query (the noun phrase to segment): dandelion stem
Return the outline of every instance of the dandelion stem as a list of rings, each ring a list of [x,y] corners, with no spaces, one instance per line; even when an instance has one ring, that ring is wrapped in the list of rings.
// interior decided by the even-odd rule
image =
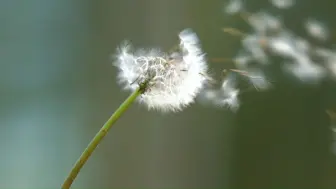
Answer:
[[[107,121],[91,141],[87,147],[76,162],[68,176],[64,182],[62,186],[62,189],[69,189],[80,171],[93,152],[100,143],[105,136],[109,130],[113,125],[130,106],[136,99],[139,95],[143,93],[145,89],[145,85],[140,85],[140,87],[129,96],[120,106]]]

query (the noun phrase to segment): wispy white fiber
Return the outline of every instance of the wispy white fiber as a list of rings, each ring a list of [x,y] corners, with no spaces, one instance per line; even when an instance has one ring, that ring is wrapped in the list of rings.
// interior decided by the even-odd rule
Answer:
[[[148,82],[147,89],[141,96],[139,99],[141,103],[145,104],[150,109],[157,109],[163,111],[178,111],[191,104],[206,82],[207,65],[202,51],[200,47],[199,40],[196,34],[191,29],[186,29],[179,34],[180,44],[179,43],[180,50],[170,54],[168,54],[156,49],[146,50],[142,49],[134,51],[129,42],[122,44],[118,50],[114,64],[119,69],[118,78],[120,83],[125,89],[133,91],[137,89],[141,83]]]

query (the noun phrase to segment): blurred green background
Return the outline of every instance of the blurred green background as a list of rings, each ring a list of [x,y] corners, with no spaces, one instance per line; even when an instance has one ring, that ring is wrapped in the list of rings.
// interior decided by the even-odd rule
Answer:
[[[209,57],[232,57],[239,48],[238,40],[222,33],[221,26],[239,26],[243,21],[239,18],[226,16],[223,12],[225,1],[218,0],[62,0],[0,0],[0,89],[1,93],[0,120],[0,188],[56,188],[60,186],[76,160],[100,127],[128,95],[116,83],[116,70],[112,65],[112,56],[117,46],[126,38],[139,47],[160,47],[168,49],[177,43],[177,34],[185,28],[192,28],[201,38],[203,48]],[[248,154],[257,152],[244,150],[246,146],[235,146],[240,142],[232,142],[238,139],[247,143],[266,135],[258,123],[249,125],[249,130],[240,129],[247,123],[239,123],[231,111],[196,104],[180,113],[166,115],[159,112],[148,111],[137,103],[119,120],[82,170],[73,186],[77,188],[111,188],[115,187],[160,188],[186,188],[197,187],[218,188],[229,187],[232,180],[248,184],[240,174],[234,174],[230,168],[236,153],[236,148],[242,149],[245,160],[237,161],[237,166],[249,159],[252,166],[256,163]],[[286,13],[290,17],[297,16],[308,17],[298,10],[316,10],[316,16],[326,12],[323,18],[330,19],[336,3],[326,3],[314,8],[315,4],[298,4],[298,8]],[[211,68],[219,73],[226,65],[212,62]],[[321,179],[330,184],[336,176],[334,169],[329,170],[330,179]],[[267,8],[266,1],[254,1],[253,5]],[[242,110],[258,111],[254,104]],[[260,162],[253,172],[248,174],[254,174],[264,164]],[[244,172],[248,165],[232,169]],[[287,153],[288,144],[283,146],[283,152]],[[332,167],[332,163],[328,159],[327,167]],[[260,143],[268,143],[270,139],[265,139]],[[263,152],[263,147],[253,146]],[[322,146],[329,145],[327,140]],[[276,160],[269,164],[278,164]],[[232,128],[239,128],[237,133]],[[259,101],[260,106],[266,102]],[[296,139],[300,141],[300,133]],[[317,158],[317,162],[325,161]],[[288,136],[285,131],[282,136]]]

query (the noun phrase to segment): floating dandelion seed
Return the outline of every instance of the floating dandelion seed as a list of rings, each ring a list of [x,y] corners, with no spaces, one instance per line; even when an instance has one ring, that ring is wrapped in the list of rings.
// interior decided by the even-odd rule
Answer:
[[[289,8],[295,4],[295,0],[270,0],[271,4],[276,7],[280,9],[285,9]]]
[[[301,53],[305,53],[305,54],[309,53],[309,52],[311,49],[311,45],[307,40],[303,38],[298,36],[299,37],[297,37],[291,40],[294,40],[294,46],[297,48],[295,49]]]
[[[234,111],[238,110],[240,104],[239,101],[238,96],[240,92],[240,91],[236,86],[234,75],[231,71],[235,72],[237,71],[230,70],[230,73],[228,73],[222,82],[221,87],[218,89],[209,88],[211,89],[205,89],[201,92],[200,101],[201,103],[206,104],[210,104],[219,107],[226,107],[231,110]],[[225,73],[227,73],[225,69]]]
[[[250,84],[252,84],[255,89],[258,90],[264,90],[268,89],[272,86],[271,84],[266,77],[263,72],[259,69],[249,69],[247,74],[246,77]]]
[[[267,88],[266,81],[263,73],[272,62],[273,60],[277,61],[283,59],[280,66],[284,68],[283,70],[303,82],[309,84],[315,84],[328,77],[336,78],[336,53],[328,49],[322,51],[322,47],[312,43],[300,36],[295,35],[295,33],[285,26],[280,16],[274,16],[264,11],[260,11],[253,13],[250,12],[245,20],[252,28],[252,33],[243,33],[236,29],[223,30],[227,33],[240,34],[242,47],[234,61],[237,68],[244,71],[249,72],[251,67],[256,67],[261,70],[257,73],[265,79],[257,80],[252,80],[251,84],[255,83],[263,87]],[[322,42],[327,40],[329,36],[329,32],[326,26],[321,22],[312,18],[308,18],[304,24],[305,29],[310,36]],[[288,8],[296,3],[294,0],[270,0],[273,6],[280,8]],[[231,1],[231,6],[238,2]],[[238,7],[243,7],[241,0]],[[255,73],[249,73],[250,76]]]
[[[148,106],[149,109],[159,109],[163,111],[179,111],[184,107],[192,103],[194,99],[206,82],[207,65],[202,51],[199,44],[199,40],[196,34],[189,29],[182,31],[179,35],[181,52],[175,52],[171,54],[165,54],[158,50],[140,50],[133,52],[129,44],[126,43],[122,45],[118,51],[117,60],[114,65],[119,68],[118,80],[125,87],[123,88],[133,91],[138,88],[138,84],[148,80],[148,89],[141,96],[140,101]]]
[[[235,64],[235,65],[238,69],[245,70],[248,68],[249,64],[253,59],[252,55],[251,55],[247,52],[244,50],[240,50],[239,52],[233,60]]]
[[[239,107],[239,101],[238,96],[240,91],[237,87],[236,89],[235,82],[232,78],[229,77],[224,80],[223,81],[221,88],[221,96],[217,101],[219,105],[228,107],[230,109],[234,111],[236,111]]]
[[[261,36],[257,35],[249,35],[242,39],[242,44],[245,50],[249,52],[255,60],[262,64],[267,64],[269,63],[267,53],[266,55],[265,50],[263,44],[264,44],[263,40],[264,40]]]
[[[274,16],[268,13],[264,12],[260,12],[252,14],[251,14],[247,17],[247,21],[253,29],[258,35],[266,35],[267,33],[279,31],[282,27],[282,20],[280,20],[280,18]]]
[[[325,60],[325,64],[326,68],[330,71],[329,75],[333,78],[331,79],[336,79],[336,53],[335,51],[323,48],[318,48],[316,49],[315,50],[315,54],[321,57]]]
[[[317,20],[315,19],[308,19],[305,23],[305,27],[308,33],[308,34],[317,39],[323,41],[327,40],[327,39],[329,35],[328,31],[325,25]]]
[[[289,64],[285,64],[284,66],[285,70],[292,74],[297,78],[304,82],[306,82],[312,84],[319,83],[323,77],[324,78],[326,75],[326,71],[327,71],[324,67],[320,66],[313,62],[309,59],[307,57],[298,55],[296,61]]]
[[[227,4],[229,5],[225,6],[225,12],[228,14],[235,14],[241,12],[243,8],[243,4],[242,0],[232,0]]]

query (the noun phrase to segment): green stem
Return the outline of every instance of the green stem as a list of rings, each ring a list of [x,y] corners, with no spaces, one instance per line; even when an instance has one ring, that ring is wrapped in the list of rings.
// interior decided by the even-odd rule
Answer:
[[[87,147],[76,162],[68,176],[64,182],[62,186],[62,189],[69,189],[77,176],[79,172],[91,155],[96,148],[105,136],[109,130],[113,125],[130,106],[136,99],[139,95],[143,93],[145,89],[145,87],[140,86],[137,90],[132,93],[120,106],[102,127],[96,135],[91,141]]]

